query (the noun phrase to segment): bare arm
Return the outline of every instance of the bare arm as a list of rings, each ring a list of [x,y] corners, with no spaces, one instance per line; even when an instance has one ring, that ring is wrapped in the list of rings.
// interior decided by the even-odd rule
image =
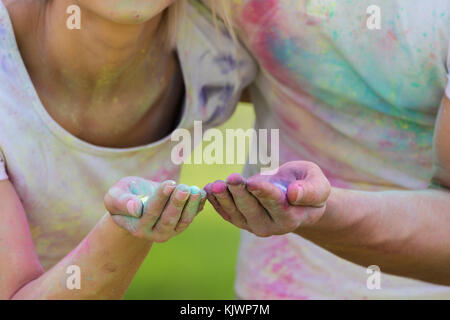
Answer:
[[[151,246],[151,242],[134,237],[126,231],[117,226],[109,215],[105,215],[88,236],[67,256],[49,271],[45,272],[41,266],[34,248],[28,226],[26,215],[14,188],[9,181],[1,181],[0,186],[0,267],[0,299],[117,299],[122,297],[141,263],[147,254]],[[81,268],[81,290],[69,290],[66,286],[66,281],[69,276],[66,272],[67,266],[76,265]]]
[[[325,214],[317,224],[298,228],[295,232],[343,258],[364,266],[377,265],[385,272],[435,283],[446,285],[450,285],[450,194],[443,190],[369,192],[364,192],[339,189],[332,189]]]
[[[344,258],[365,266],[373,264],[380,266],[381,270],[386,272],[450,286],[450,193],[448,189],[450,185],[450,100],[445,97],[442,103],[437,125],[434,144],[435,164],[434,182],[438,187],[421,191],[403,191],[365,192],[337,189],[332,189],[324,216],[316,225],[298,228],[296,233],[309,239],[336,254]]]

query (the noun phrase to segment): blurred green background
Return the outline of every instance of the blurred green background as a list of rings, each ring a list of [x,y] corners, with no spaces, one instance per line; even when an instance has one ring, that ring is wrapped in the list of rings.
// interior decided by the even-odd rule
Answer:
[[[138,272],[124,299],[234,299],[234,281],[237,256],[240,234],[239,230],[223,220],[213,209],[208,202],[204,210],[184,233],[163,244],[155,244],[147,258]],[[218,179],[225,179],[230,173],[242,171],[243,165],[184,165],[181,176],[180,182],[201,187]],[[245,130],[253,127],[254,119],[254,112],[251,105],[240,104],[232,118],[220,128],[220,130],[241,128]]]

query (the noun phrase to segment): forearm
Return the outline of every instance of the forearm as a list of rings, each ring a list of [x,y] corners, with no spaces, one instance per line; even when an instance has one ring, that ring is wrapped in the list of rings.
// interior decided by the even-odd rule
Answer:
[[[104,216],[86,238],[69,254],[55,266],[17,291],[12,299],[118,299],[122,298],[138,269],[151,247],[151,242],[136,238],[117,226],[108,214]],[[78,266],[81,272],[81,288],[70,290],[66,284],[68,279],[71,275],[67,273],[68,267],[73,265]]]
[[[335,254],[343,258],[364,266],[377,265],[385,272],[450,286],[450,192],[438,190],[367,192],[347,190],[334,188],[328,201],[326,211],[322,218],[316,225],[309,227],[300,227],[296,233],[312,241]]]

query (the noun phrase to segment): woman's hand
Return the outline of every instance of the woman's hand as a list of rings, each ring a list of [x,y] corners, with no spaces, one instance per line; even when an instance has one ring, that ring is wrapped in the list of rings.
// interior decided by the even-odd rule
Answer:
[[[130,232],[133,236],[155,242],[164,242],[176,235],[184,231],[191,223],[197,214],[202,210],[206,200],[206,193],[202,190],[195,186],[189,187],[182,184],[177,186],[174,181],[167,181],[160,183],[137,177],[127,177],[118,181],[108,192],[105,196],[104,201],[105,206],[111,215],[116,224]]]

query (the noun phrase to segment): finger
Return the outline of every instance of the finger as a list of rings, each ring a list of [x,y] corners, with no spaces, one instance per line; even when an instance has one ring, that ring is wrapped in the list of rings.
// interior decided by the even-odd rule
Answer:
[[[268,181],[263,180],[259,179],[254,179],[250,178],[247,182],[247,190],[258,199],[259,203],[266,209],[266,211],[270,216],[273,221],[277,222],[286,220],[287,216],[286,211],[289,207],[289,204],[287,203],[285,193],[277,186]]]
[[[148,190],[153,193],[149,197],[148,195],[147,199],[142,199],[143,203],[144,212],[141,218],[141,224],[146,227],[146,230],[151,231],[158,220],[161,216],[176,186],[176,182],[170,180],[164,182],[155,189],[157,190]]]
[[[288,186],[287,193],[287,197],[290,204],[315,207],[323,207],[330,194],[331,188],[329,181],[318,166],[311,164],[307,169],[304,178],[293,182]]]
[[[176,233],[180,233],[186,229],[192,222],[197,214],[202,198],[201,190],[195,186],[191,186],[190,191],[190,196],[188,201],[185,206],[180,219],[176,227]]]
[[[260,225],[265,225],[271,221],[271,219],[264,208],[261,205],[257,199],[247,190],[246,186],[246,182],[244,178],[239,174],[231,174],[227,179],[227,183],[228,189],[232,197],[237,208],[244,216],[249,226],[252,226],[253,229],[258,227]]]
[[[175,233],[175,229],[179,221],[184,208],[189,198],[190,194],[190,189],[187,185],[181,184],[176,187],[171,196],[160,218],[157,222],[153,230],[159,233],[161,241],[165,241],[169,238]]]
[[[242,214],[237,208],[225,182],[219,180],[214,182],[212,186],[212,193],[217,201],[220,205],[223,210],[230,216],[232,223],[236,226],[240,228],[247,228],[247,223],[246,218]]]
[[[280,185],[273,184],[270,182],[262,180],[256,180],[249,179],[247,182],[247,188],[258,200],[270,215],[278,227],[278,229],[272,229],[272,235],[279,234],[283,234],[294,231],[296,229],[311,215],[310,220],[312,224],[318,216],[313,210],[320,210],[316,208],[297,206],[291,206],[288,202],[284,192],[285,188]]]
[[[202,210],[203,211],[207,198],[206,192],[203,190],[201,190],[201,199],[198,211],[199,214]]]
[[[112,215],[119,215],[130,216],[139,218],[141,216],[143,207],[142,208],[142,203],[138,196],[129,192],[123,190],[117,187],[112,187],[105,196],[104,201],[105,206],[108,211]]]
[[[205,192],[206,192],[206,196],[208,200],[216,211],[223,219],[231,223],[231,218],[223,209],[215,197],[212,192],[212,183],[208,183],[204,188]]]

